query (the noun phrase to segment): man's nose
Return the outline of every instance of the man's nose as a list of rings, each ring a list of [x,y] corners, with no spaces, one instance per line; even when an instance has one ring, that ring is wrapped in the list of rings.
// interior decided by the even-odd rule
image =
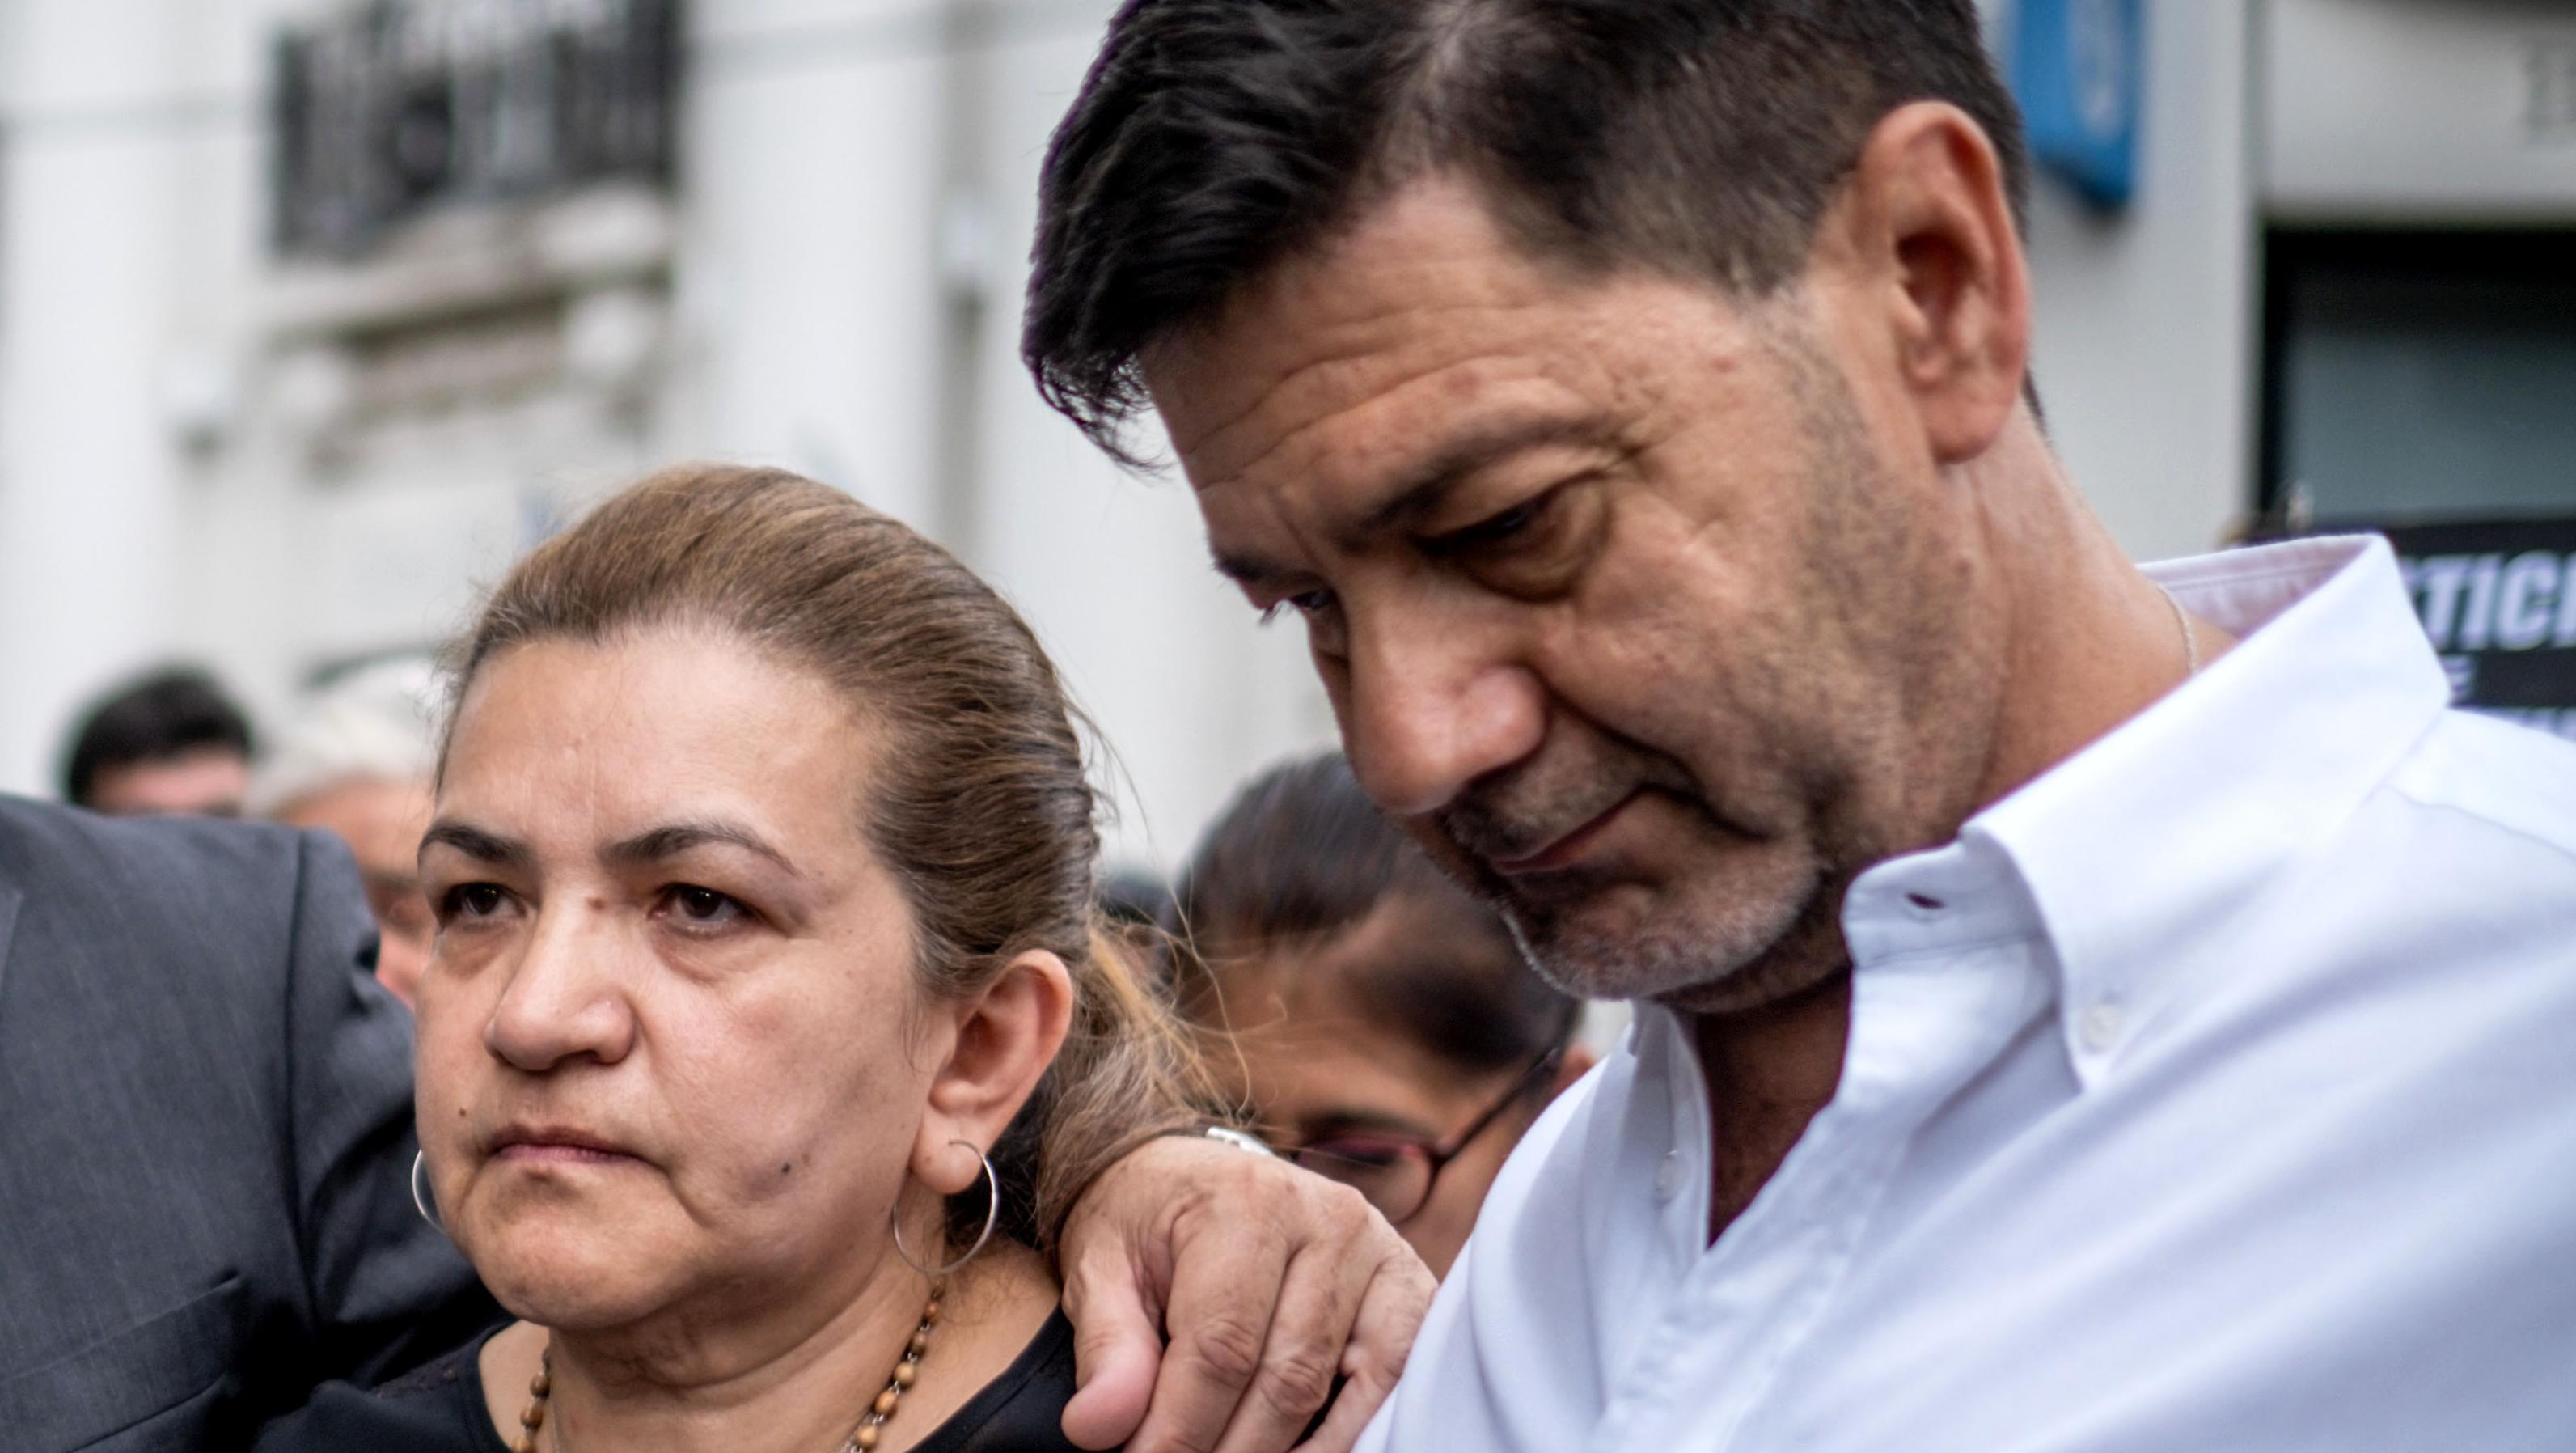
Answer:
[[[1535,752],[1546,734],[1546,691],[1533,670],[1509,655],[1458,635],[1449,636],[1419,618],[1390,621],[1352,641],[1339,709],[1346,754],[1359,780],[1384,811],[1397,818],[1418,817],[1446,806],[1468,785]]]
[[[616,916],[599,905],[577,899],[541,910],[485,1031],[487,1047],[494,1056],[525,1072],[540,1073],[582,1056],[607,1064],[621,1060],[633,1047],[636,1026],[615,962],[630,947],[620,942]]]

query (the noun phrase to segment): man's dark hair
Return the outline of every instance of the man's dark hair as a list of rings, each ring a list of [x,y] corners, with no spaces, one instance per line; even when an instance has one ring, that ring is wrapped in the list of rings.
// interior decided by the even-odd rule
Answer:
[[[253,754],[253,737],[247,717],[209,674],[196,668],[178,667],[156,671],[117,687],[96,702],[82,718],[65,763],[62,782],[67,800],[87,807],[100,775],[128,766],[166,761],[207,747],[235,752],[247,759]]]
[[[1135,362],[1142,349],[1221,304],[1237,286],[1325,235],[1392,188],[1435,170],[1455,170],[1478,186],[1509,234],[1534,254],[1593,270],[1635,264],[1761,296],[1795,276],[1809,252],[1815,228],[1872,129],[1893,109],[1919,99],[1947,100],[1976,120],[1997,150],[2017,219],[2026,203],[2028,165],[2017,109],[1984,48],[1974,0],[1127,0],[1047,155],[1022,351],[1043,395],[1109,452],[1132,464],[1122,427],[1146,405]]]
[[[1354,928],[1389,901],[1404,900],[1433,911],[1418,922],[1428,940],[1397,960],[1370,965],[1337,988],[1357,1005],[1450,1063],[1474,1072],[1509,1068],[1570,1038],[1577,1006],[1528,967],[1500,916],[1453,885],[1370,801],[1339,752],[1328,752],[1272,768],[1245,786],[1204,836],[1180,877],[1177,982],[1183,1004],[1204,1021],[1224,996],[1213,992],[1229,964],[1263,954],[1315,948]]]

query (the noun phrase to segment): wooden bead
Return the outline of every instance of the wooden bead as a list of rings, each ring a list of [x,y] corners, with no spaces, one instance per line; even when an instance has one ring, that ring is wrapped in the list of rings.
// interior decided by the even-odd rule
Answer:
[[[882,1417],[889,1417],[895,1412],[899,1398],[899,1392],[890,1388],[879,1393],[873,1405],[873,1410]]]
[[[530,1401],[520,1414],[522,1430],[512,1445],[513,1453],[537,1453],[539,1430],[545,1419],[547,1403],[551,1390],[551,1341],[541,1350],[539,1367],[529,1383]]]
[[[908,1360],[896,1366],[893,1375],[893,1381],[900,1388],[908,1389],[915,1385],[917,1378],[917,1365]]]
[[[908,1350],[911,1357],[916,1359],[926,1351],[928,1340],[927,1330],[916,1330],[910,1340]]]
[[[871,1423],[861,1426],[852,1437],[852,1441],[860,1450],[873,1450],[878,1446],[880,1435],[878,1425]]]
[[[922,1317],[922,1323],[927,1326],[936,1324],[939,1318],[941,1307],[940,1301],[934,1298],[925,1305]]]

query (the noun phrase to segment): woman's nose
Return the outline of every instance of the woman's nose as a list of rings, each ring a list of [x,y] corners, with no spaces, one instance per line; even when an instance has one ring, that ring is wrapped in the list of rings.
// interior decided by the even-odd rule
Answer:
[[[618,965],[628,949],[618,931],[618,916],[602,903],[579,901],[542,910],[486,1027],[486,1046],[495,1057],[523,1071],[537,1074],[583,1057],[605,1064],[620,1061],[633,1047],[636,1026]]]

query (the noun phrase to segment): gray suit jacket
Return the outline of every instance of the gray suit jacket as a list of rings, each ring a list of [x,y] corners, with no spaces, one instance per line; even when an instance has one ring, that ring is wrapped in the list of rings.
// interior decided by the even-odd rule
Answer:
[[[416,1215],[407,1185],[412,1152],[409,1015],[371,979],[374,938],[354,870],[335,838],[205,820],[116,821],[0,797],[0,1447],[15,1453],[233,1448],[328,1378],[372,1379],[457,1345],[497,1314],[449,1243]]]

